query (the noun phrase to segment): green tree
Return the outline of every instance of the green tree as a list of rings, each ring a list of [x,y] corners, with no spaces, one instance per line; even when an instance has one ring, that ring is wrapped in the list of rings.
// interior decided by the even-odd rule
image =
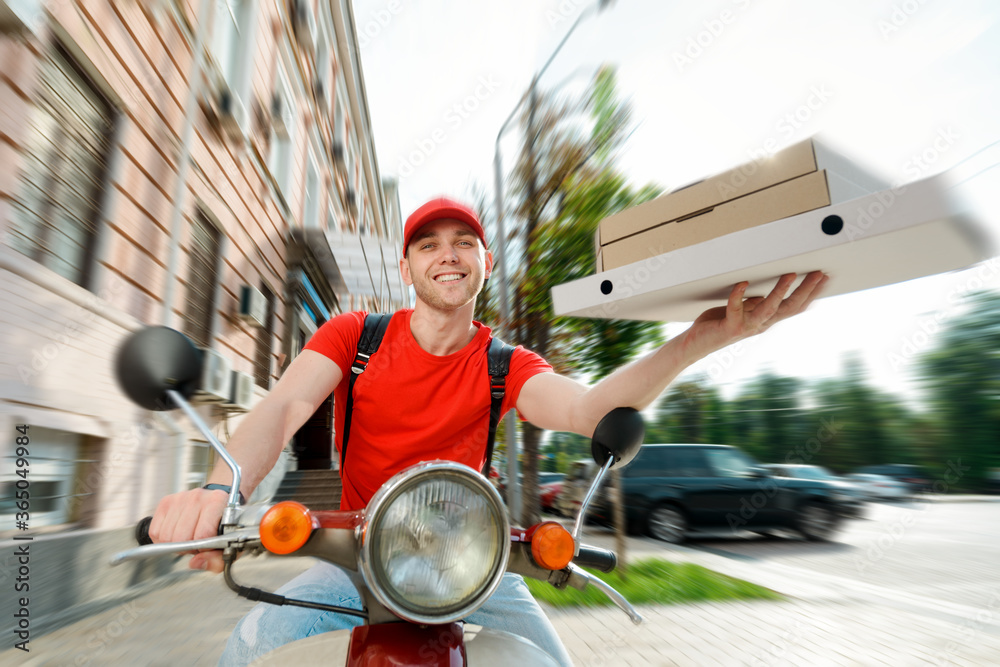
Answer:
[[[513,202],[509,208],[519,219],[507,247],[520,252],[520,259],[508,261],[515,289],[512,338],[548,359],[558,371],[596,380],[660,338],[660,324],[556,318],[552,313],[550,287],[594,272],[593,236],[601,219],[655,196],[659,190],[649,187],[634,191],[613,167],[613,157],[625,138],[630,116],[629,107],[617,97],[614,71],[606,67],[599,72],[586,99],[567,102],[548,96],[533,96],[521,120],[524,138],[518,162],[515,166],[510,191]],[[539,518],[537,459],[542,432],[531,424],[522,425],[524,459],[523,522],[532,523]],[[582,111],[592,121],[589,132],[582,129],[578,116]]]
[[[961,476],[950,484],[951,488],[984,489],[988,468],[1000,465],[1000,351],[1000,292],[979,292],[968,299],[969,310],[951,321],[942,332],[939,345],[919,359],[919,379],[928,392],[937,425],[935,436],[941,458],[950,458],[969,468],[961,471]],[[942,459],[937,467],[943,471],[948,461]]]
[[[658,442],[691,443],[709,443],[719,436],[716,410],[721,402],[716,390],[701,377],[674,383],[657,405],[657,418],[653,431]]]

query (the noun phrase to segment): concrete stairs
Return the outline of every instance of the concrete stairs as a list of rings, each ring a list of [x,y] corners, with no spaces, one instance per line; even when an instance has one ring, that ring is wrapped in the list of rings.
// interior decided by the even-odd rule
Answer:
[[[273,502],[278,502],[284,500],[295,500],[314,510],[339,509],[342,485],[338,470],[301,470],[287,472],[273,498]]]

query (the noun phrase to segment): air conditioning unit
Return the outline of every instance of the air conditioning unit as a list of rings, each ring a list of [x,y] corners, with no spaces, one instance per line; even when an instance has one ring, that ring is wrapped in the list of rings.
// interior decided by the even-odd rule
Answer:
[[[358,212],[357,193],[355,189],[351,187],[348,187],[345,192],[345,204],[350,213],[356,216]]]
[[[226,402],[230,399],[232,375],[231,362],[212,348],[202,348],[203,356],[203,364],[199,387],[193,398],[197,402],[203,403]]]
[[[293,29],[296,39],[302,48],[310,51],[314,48],[316,28],[312,8],[307,0],[291,0],[291,10]]]
[[[260,328],[265,326],[268,305],[266,299],[262,293],[254,287],[247,285],[243,285],[240,289],[240,296],[238,318],[251,326]]]
[[[313,91],[317,104],[322,111],[327,111],[328,107],[328,102],[325,91],[325,86],[323,81],[319,79],[314,81],[313,87]]]
[[[272,126],[277,134],[283,137],[287,138],[289,134],[285,116],[286,111],[284,99],[282,95],[276,92],[272,97],[270,113]]]
[[[216,101],[218,119],[223,130],[233,139],[238,139],[245,136],[248,126],[248,111],[238,96],[232,93],[228,86],[221,86],[218,91]]]
[[[343,169],[346,165],[345,147],[343,142],[333,138],[330,145],[330,152],[334,163],[338,168]]]
[[[228,404],[234,407],[247,411],[251,409],[254,387],[254,378],[250,374],[238,371],[232,371],[231,393]]]

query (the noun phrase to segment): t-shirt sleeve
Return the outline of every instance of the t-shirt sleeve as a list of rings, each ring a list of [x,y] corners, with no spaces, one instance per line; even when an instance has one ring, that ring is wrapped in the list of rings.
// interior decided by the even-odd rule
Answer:
[[[502,410],[503,414],[516,406],[520,391],[526,381],[537,374],[554,371],[550,364],[536,353],[521,346],[517,346],[512,356],[506,382],[506,391]]]
[[[363,328],[366,312],[358,311],[338,315],[324,323],[313,335],[303,349],[314,351],[324,355],[336,363],[346,378],[354,361],[358,343]]]

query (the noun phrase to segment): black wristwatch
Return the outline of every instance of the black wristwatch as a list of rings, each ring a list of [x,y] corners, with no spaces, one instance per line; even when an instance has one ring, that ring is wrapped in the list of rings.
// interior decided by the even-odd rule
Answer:
[[[231,485],[228,485],[213,483],[207,484],[200,488],[208,490],[224,490],[227,494],[231,493],[232,488]],[[246,500],[241,491],[238,492],[239,500],[241,505],[246,505]]]

